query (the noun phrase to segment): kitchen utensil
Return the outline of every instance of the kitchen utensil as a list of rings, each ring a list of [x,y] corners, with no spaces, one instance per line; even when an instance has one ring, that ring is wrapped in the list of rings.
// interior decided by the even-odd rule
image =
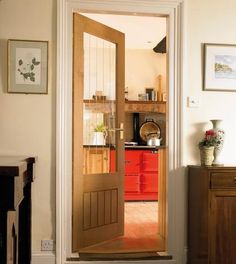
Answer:
[[[158,124],[153,121],[153,119],[147,119],[140,127],[139,131],[140,137],[146,144],[147,142],[147,138],[148,134],[154,133],[155,134],[156,132],[157,138],[160,138],[161,136],[161,130]]]
[[[162,138],[158,138],[158,134],[156,133],[151,133],[147,135],[147,145],[150,146],[160,146],[160,145]]]

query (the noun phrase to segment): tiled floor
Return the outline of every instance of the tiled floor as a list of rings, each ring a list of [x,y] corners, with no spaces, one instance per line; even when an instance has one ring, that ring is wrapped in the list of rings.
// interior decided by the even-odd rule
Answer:
[[[125,237],[130,238],[135,238],[137,239],[145,237],[152,236],[158,232],[158,203],[156,202],[144,202],[140,201],[142,202],[126,202],[125,205]]]
[[[109,253],[114,252],[118,253],[123,252],[141,252],[160,251],[164,251],[164,242],[162,238],[158,235],[158,202],[125,202],[125,232],[124,236],[120,237],[86,248],[83,252],[105,252]]]

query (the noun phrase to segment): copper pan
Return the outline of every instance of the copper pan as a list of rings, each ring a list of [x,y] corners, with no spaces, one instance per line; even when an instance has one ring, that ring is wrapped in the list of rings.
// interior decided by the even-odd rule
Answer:
[[[161,137],[161,130],[158,124],[153,121],[153,119],[147,119],[140,127],[139,131],[140,139],[141,137],[142,141],[147,142],[148,138],[148,135],[152,134],[156,134],[158,139],[159,138]]]

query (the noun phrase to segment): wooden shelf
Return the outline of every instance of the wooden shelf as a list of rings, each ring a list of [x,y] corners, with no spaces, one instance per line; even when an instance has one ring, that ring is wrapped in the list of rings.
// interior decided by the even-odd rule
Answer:
[[[131,113],[135,112],[144,113],[150,112],[159,113],[166,113],[166,102],[150,101],[125,101],[125,112],[129,112]],[[97,112],[110,113],[115,111],[115,105],[116,107],[115,101],[111,100],[103,100],[105,101],[99,100],[84,100],[85,108],[92,111]]]
[[[143,113],[148,112],[165,113],[166,113],[166,102],[150,101],[126,101],[125,104],[125,111],[128,112],[145,112]]]
[[[86,110],[90,110],[94,112],[96,112],[109,113],[114,112],[115,108],[115,101],[113,100],[84,100],[85,108]]]

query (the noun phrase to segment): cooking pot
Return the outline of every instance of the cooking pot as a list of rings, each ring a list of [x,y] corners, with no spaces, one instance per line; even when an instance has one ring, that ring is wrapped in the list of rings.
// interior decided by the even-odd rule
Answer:
[[[140,127],[139,131],[140,137],[144,143],[147,143],[148,137],[148,135],[152,134],[156,134],[156,137],[159,139],[161,135],[161,131],[159,125],[152,120],[154,119],[147,119]]]
[[[147,136],[147,145],[150,146],[160,146],[160,145],[162,138],[158,138],[158,134],[156,133],[149,133]]]

